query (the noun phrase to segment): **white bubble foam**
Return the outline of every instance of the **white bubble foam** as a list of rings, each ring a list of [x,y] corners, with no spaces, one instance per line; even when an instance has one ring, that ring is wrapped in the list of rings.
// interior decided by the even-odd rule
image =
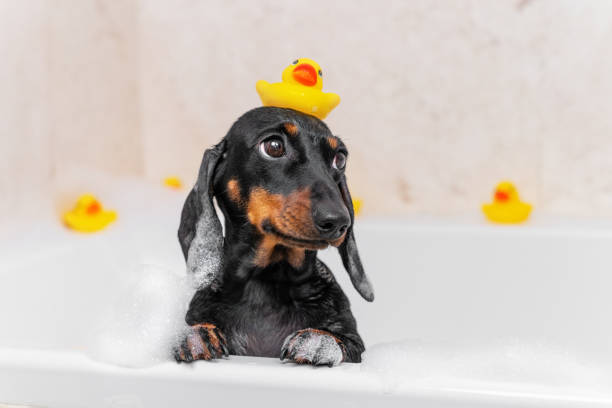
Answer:
[[[140,265],[123,286],[118,297],[109,308],[94,333],[91,351],[92,358],[124,366],[137,367],[147,366],[172,359],[172,348],[186,327],[184,318],[188,303],[192,294],[191,285],[185,277],[154,265]]]
[[[138,180],[107,178],[101,177],[93,186],[108,186],[91,190],[101,199],[105,207],[117,210],[119,219],[105,230],[91,235],[78,234],[67,231],[58,223],[59,232],[66,245],[75,248],[55,264],[50,266],[50,273],[59,268],[74,270],[80,269],[81,274],[95,275],[85,279],[97,283],[92,287],[81,286],[79,290],[94,293],[89,297],[94,304],[83,305],[88,309],[88,341],[83,348],[91,357],[97,360],[123,366],[138,367],[147,366],[172,359],[171,348],[185,326],[184,319],[188,303],[194,292],[189,278],[186,273],[185,264],[177,238],[177,232],[182,206],[188,191],[175,191],[167,189],[158,184],[151,184]],[[57,242],[58,238],[50,238],[48,242]],[[82,265],[92,265],[83,270]]]
[[[377,374],[383,382],[386,390],[390,392],[402,385],[446,387],[463,387],[468,383],[516,385],[522,387],[529,386],[542,388],[585,391],[597,394],[609,394],[611,382],[609,377],[610,367],[604,363],[585,359],[569,350],[549,343],[506,340],[496,344],[480,345],[467,345],[411,340],[379,344],[369,348],[364,355],[362,370]]]
[[[201,288],[209,286],[215,278],[218,273],[221,266],[221,262],[223,250],[223,240],[222,225],[214,206],[207,202],[203,204],[202,212],[196,224],[196,232],[190,244],[188,252],[187,269],[189,275],[193,277],[193,285],[197,288]]]

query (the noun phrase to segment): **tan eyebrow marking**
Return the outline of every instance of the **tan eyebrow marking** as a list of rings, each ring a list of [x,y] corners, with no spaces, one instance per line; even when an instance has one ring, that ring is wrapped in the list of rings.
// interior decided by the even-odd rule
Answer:
[[[337,138],[333,137],[329,136],[331,137],[327,137],[328,144],[332,147],[331,148],[335,150],[338,146],[338,142]]]
[[[237,204],[241,205],[242,203],[242,199],[240,191],[239,183],[236,179],[232,179],[227,183],[227,187],[229,198]]]
[[[283,125],[285,129],[290,136],[296,136],[298,133],[298,129],[297,125],[293,124],[294,123],[286,122],[288,123],[284,123]]]

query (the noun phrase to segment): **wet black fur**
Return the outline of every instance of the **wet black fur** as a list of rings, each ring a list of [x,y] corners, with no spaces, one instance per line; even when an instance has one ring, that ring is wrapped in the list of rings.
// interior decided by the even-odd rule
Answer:
[[[253,109],[239,118],[222,141],[214,148],[219,158],[213,169],[212,190],[225,217],[225,235],[221,270],[212,284],[196,292],[190,304],[186,317],[187,324],[213,323],[225,334],[231,354],[257,356],[280,357],[282,343],[287,336],[300,329],[313,328],[330,332],[344,343],[346,349],[345,362],[360,362],[364,347],[346,296],[327,267],[316,256],[316,251],[306,251],[306,258],[299,270],[284,261],[261,268],[253,265],[256,246],[262,238],[253,225],[248,222],[246,211],[230,199],[227,193],[227,182],[233,179],[238,181],[242,199],[246,200],[252,187],[262,187],[272,193],[288,194],[310,185],[312,204],[346,206],[353,222],[353,210],[343,172],[331,168],[331,162],[337,150],[346,150],[341,141],[334,151],[325,139],[332,134],[323,122],[313,117],[292,110],[268,107]],[[198,192],[194,188],[184,206],[179,233],[179,239],[186,260],[199,214]],[[356,288],[361,285],[360,293],[370,301],[373,297],[363,273],[352,233],[352,224],[346,240],[339,249],[346,267],[363,274],[364,282],[353,279]],[[279,135],[287,144],[287,157],[280,160],[265,159],[258,150],[260,142],[271,135]],[[282,125],[288,122],[297,125],[300,134],[296,137],[290,136]]]

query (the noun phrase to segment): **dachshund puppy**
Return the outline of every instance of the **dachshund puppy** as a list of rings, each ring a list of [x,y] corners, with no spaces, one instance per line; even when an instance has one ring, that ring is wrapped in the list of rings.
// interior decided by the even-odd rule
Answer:
[[[356,290],[369,302],[375,298],[359,257],[352,229],[354,216],[352,203],[344,172],[348,152],[341,140],[333,135],[325,124],[317,118],[289,109],[262,107],[251,110],[238,119],[221,142],[205,152],[196,184],[184,203],[178,236],[189,270],[200,284],[191,302],[186,317],[190,329],[175,351],[175,360],[182,362],[236,355],[275,357],[296,363],[333,366],[343,362],[360,362],[364,348],[347,298],[326,265],[317,258],[317,251],[331,245],[338,248],[344,265]],[[225,217],[225,238],[213,205],[213,195]]]

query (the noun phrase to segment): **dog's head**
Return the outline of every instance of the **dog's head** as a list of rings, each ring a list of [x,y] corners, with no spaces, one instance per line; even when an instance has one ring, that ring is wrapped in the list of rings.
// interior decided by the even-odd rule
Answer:
[[[253,243],[255,247],[254,266],[263,267],[283,259],[298,269],[304,261],[306,252],[325,248],[330,245],[337,247],[354,286],[365,299],[373,301],[373,293],[360,261],[352,229],[354,216],[353,207],[344,172],[348,152],[342,141],[331,133],[327,126],[317,118],[288,109],[262,107],[249,111],[237,120],[221,143],[205,154],[196,187],[198,203],[210,203],[213,194],[226,217],[226,243],[245,237],[245,228],[257,237]],[[215,220],[201,221],[202,217],[217,217],[212,211],[197,211],[201,204],[196,203],[188,211],[197,213],[185,218],[185,208],[182,222],[216,225]],[[191,237],[183,237],[179,236],[185,255],[190,256]],[[218,242],[218,238],[209,232],[208,237]]]

